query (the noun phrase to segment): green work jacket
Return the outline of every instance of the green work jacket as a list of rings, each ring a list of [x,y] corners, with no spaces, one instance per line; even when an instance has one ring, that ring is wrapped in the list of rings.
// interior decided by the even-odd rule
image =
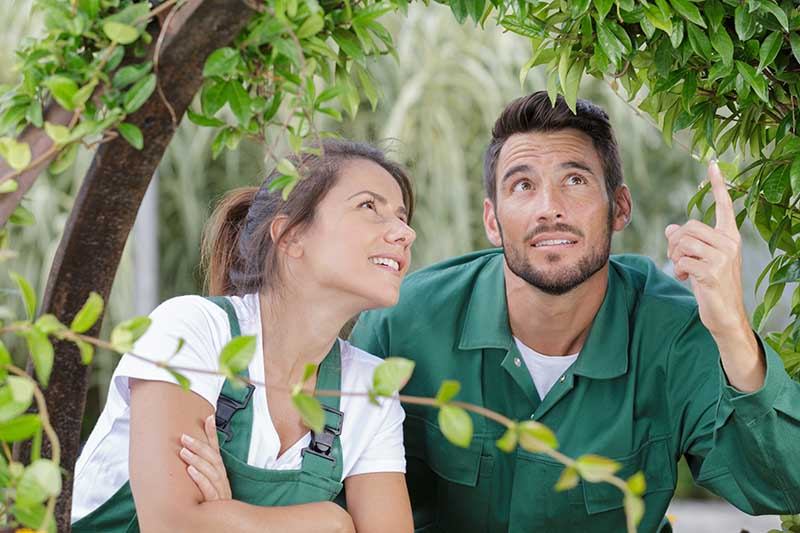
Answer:
[[[463,385],[457,399],[484,406],[517,420],[532,419],[549,426],[557,435],[560,451],[572,457],[594,452],[622,463],[622,478],[643,470],[646,479],[645,512],[638,531],[670,531],[664,516],[676,485],[677,461],[685,455],[696,481],[749,514],[800,513],[800,385],[788,378],[778,355],[765,344],[767,379],[762,389],[746,395],[729,386],[720,365],[717,345],[699,319],[697,305],[691,293],[645,258],[631,255],[611,257],[607,292],[580,355],[544,398],[540,399],[510,331],[501,250],[487,250],[458,257],[414,273],[404,282],[398,306],[362,314],[351,335],[352,343],[374,354],[410,357],[417,365],[404,394],[434,396],[444,379],[458,380]],[[625,531],[622,494],[610,484],[581,482],[573,490],[553,491],[563,467],[548,458],[519,448],[512,453],[504,453],[494,445],[505,429],[496,423],[475,415],[473,442],[465,449],[451,445],[439,431],[436,409],[406,404],[405,438],[409,484],[417,531],[477,532]]]

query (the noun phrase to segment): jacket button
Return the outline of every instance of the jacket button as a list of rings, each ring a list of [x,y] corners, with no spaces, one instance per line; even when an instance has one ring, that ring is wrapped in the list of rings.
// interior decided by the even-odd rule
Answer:
[[[519,357],[515,357],[514,359],[514,363],[516,367],[520,367],[521,365],[521,361]]]
[[[562,384],[565,380],[565,376],[562,375],[560,379],[560,381]]]
[[[531,420],[534,420],[535,418],[535,414],[532,414],[530,417]]]

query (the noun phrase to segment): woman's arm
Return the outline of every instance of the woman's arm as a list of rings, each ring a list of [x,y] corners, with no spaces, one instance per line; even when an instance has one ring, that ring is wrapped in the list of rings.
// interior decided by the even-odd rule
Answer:
[[[370,473],[351,476],[345,479],[348,512],[352,518],[358,533],[407,533],[413,531],[413,524],[411,508],[404,474],[399,472],[387,472],[385,473]]]
[[[188,473],[186,466],[179,456],[182,433],[205,441],[203,421],[214,412],[212,406],[198,394],[185,391],[175,384],[131,379],[130,480],[141,530],[148,533],[153,532],[183,530],[216,532],[225,530],[245,532],[345,532],[352,531],[352,520],[347,513],[331,501],[284,507],[261,507],[231,500],[220,500],[203,503],[204,497]]]

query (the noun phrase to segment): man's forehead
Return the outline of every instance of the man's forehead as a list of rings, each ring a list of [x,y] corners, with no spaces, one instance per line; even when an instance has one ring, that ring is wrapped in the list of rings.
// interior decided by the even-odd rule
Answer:
[[[543,132],[539,131],[513,134],[504,143],[498,158],[498,170],[520,159],[557,159],[566,158],[583,160],[590,166],[600,166],[600,159],[590,137],[580,130],[570,128],[560,130]]]

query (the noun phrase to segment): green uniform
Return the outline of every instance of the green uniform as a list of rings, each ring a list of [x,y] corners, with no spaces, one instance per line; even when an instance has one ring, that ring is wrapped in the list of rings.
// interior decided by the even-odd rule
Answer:
[[[397,307],[364,313],[353,331],[351,342],[373,354],[409,357],[417,363],[404,394],[433,396],[444,379],[456,379],[463,385],[457,399],[484,406],[518,420],[533,419],[550,427],[558,438],[560,450],[571,457],[594,452],[622,463],[619,475],[625,478],[640,470],[646,475],[645,512],[639,531],[669,531],[664,515],[675,488],[677,461],[685,454],[696,481],[750,514],[800,513],[800,386],[788,377],[778,355],[766,345],[767,381],[761,390],[746,395],[729,386],[720,365],[717,346],[699,319],[697,305],[691,293],[644,258],[630,255],[611,257],[607,292],[579,357],[541,400],[510,332],[501,251],[488,250],[452,259],[410,275],[403,285]],[[505,428],[482,417],[474,416],[474,438],[467,450],[451,445],[439,431],[436,409],[406,404],[407,417],[404,428],[408,478],[417,531],[477,532],[625,531],[622,494],[611,485],[584,482],[562,493],[553,490],[563,466],[542,455],[519,449],[507,455],[494,445]]]
[[[267,470],[247,464],[253,419],[252,388],[236,387],[226,379],[217,408],[217,422],[222,455],[234,500],[261,506],[281,506],[334,500],[342,489],[342,456],[339,438],[342,414],[339,410],[339,397],[319,398],[325,409],[326,419],[325,433],[313,436],[311,445],[303,451],[302,464],[300,470]],[[98,508],[72,525],[72,533],[124,533],[139,532],[139,527],[129,482],[126,482],[117,492]],[[340,350],[338,340],[320,365],[317,386],[321,389],[339,390],[341,381]],[[232,338],[241,334],[234,309],[226,298],[211,298],[226,311],[230,322]],[[242,374],[247,377],[247,369]]]

